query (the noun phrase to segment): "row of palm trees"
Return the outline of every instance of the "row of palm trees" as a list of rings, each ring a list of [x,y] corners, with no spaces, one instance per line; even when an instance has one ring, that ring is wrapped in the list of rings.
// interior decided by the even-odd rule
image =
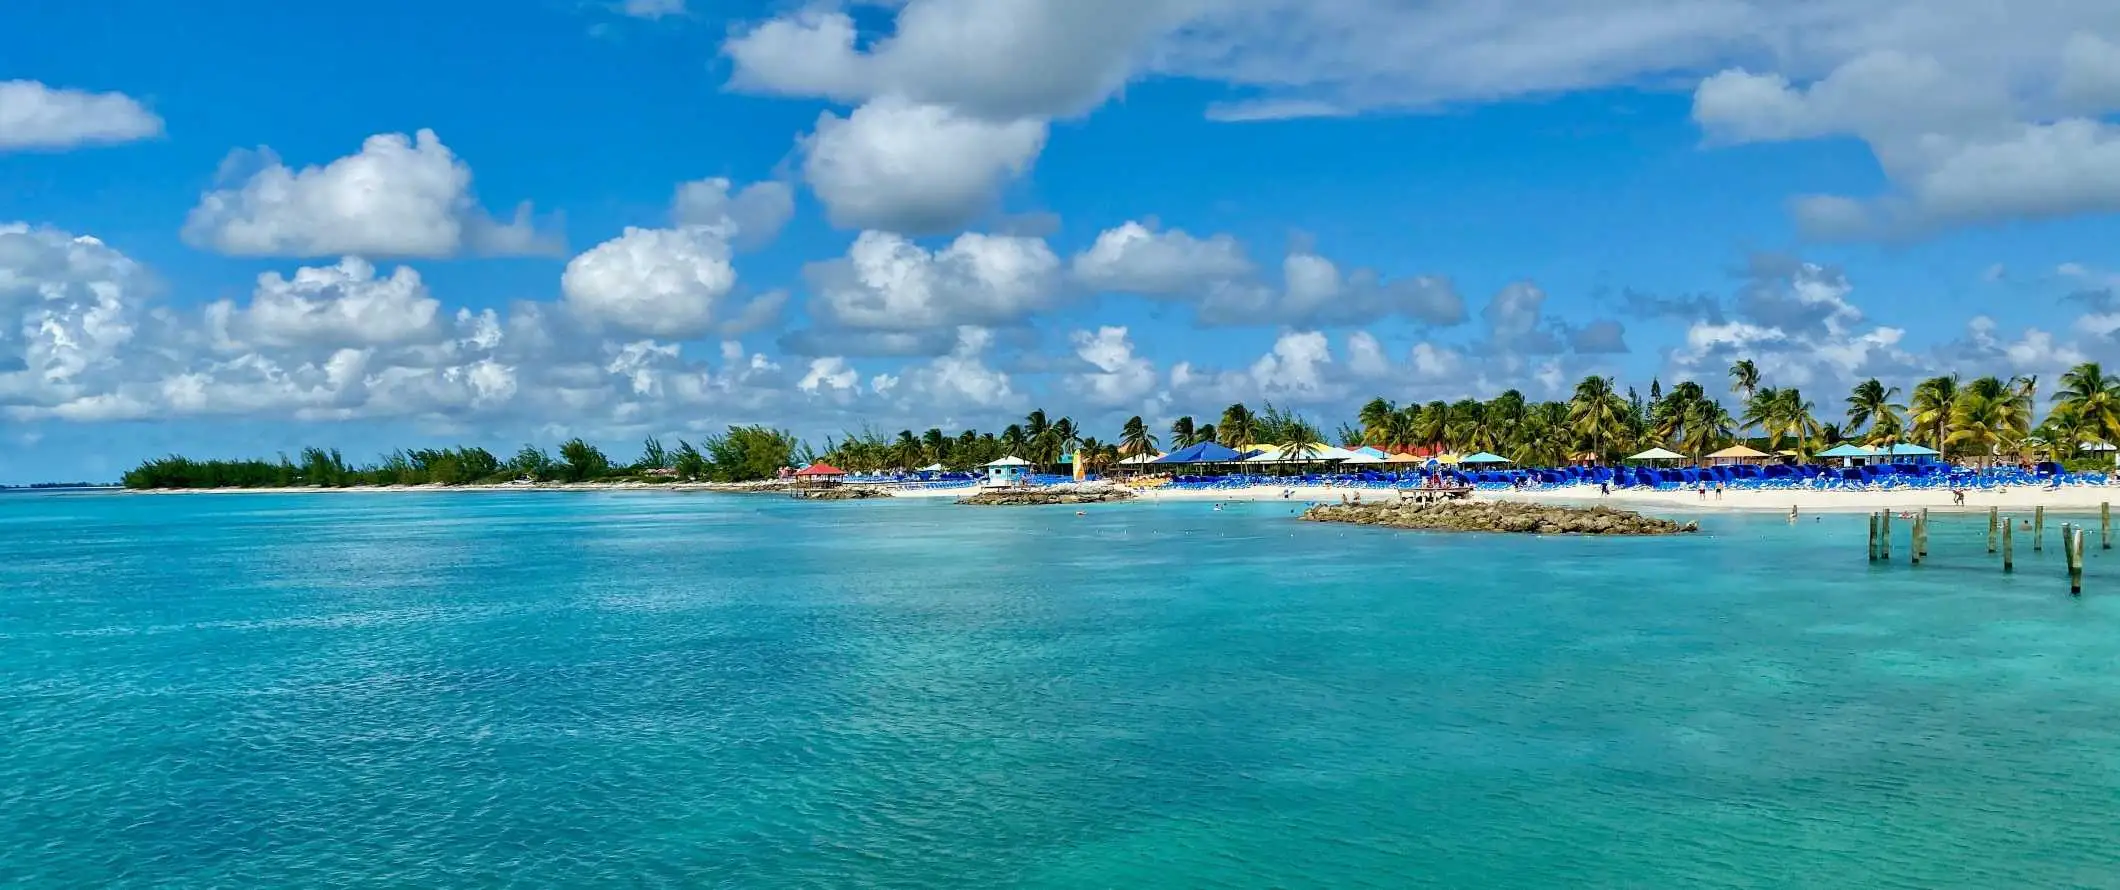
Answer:
[[[1740,360],[1728,370],[1735,412],[1698,382],[1686,380],[1667,388],[1653,380],[1646,396],[1603,375],[1583,378],[1565,400],[1535,401],[1512,389],[1490,399],[1398,404],[1381,397],[1366,402],[1337,436],[1341,445],[1456,452],[1491,451],[1526,465],[1557,465],[1572,461],[1612,461],[1644,448],[1661,447],[1695,458],[1740,442],[1807,457],[1844,441],[1876,446],[1913,442],[1971,462],[2073,456],[2079,443],[2120,442],[2120,377],[2106,375],[2097,363],[2080,364],[2063,375],[2044,418],[2034,424],[2039,384],[2037,377],[1933,377],[1917,382],[1904,402],[1901,388],[1871,378],[1855,385],[1843,401],[1842,420],[1823,420],[1819,406],[1798,387],[1767,385],[1753,360]],[[1087,436],[1074,420],[1038,409],[998,432],[901,431],[894,439],[869,430],[828,441],[819,458],[857,473],[938,465],[961,471],[1010,455],[1056,470],[1066,455],[1078,453],[1093,471],[1127,458],[1213,442],[1236,448],[1275,445],[1296,456],[1314,451],[1324,435],[1304,417],[1269,404],[1257,412],[1237,402],[1209,420],[1181,415],[1160,435],[1139,415],[1125,421],[1114,441]]]

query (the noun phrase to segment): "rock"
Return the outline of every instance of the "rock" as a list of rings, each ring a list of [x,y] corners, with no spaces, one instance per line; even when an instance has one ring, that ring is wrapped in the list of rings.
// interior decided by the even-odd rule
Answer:
[[[957,500],[956,503],[966,505],[1057,505],[1099,503],[1132,499],[1137,495],[1132,489],[1113,485],[1082,483],[1030,488],[1012,488],[983,490]]]
[[[1449,501],[1417,504],[1386,501],[1356,504],[1329,504],[1311,508],[1301,516],[1305,521],[1336,522],[1443,531],[1635,536],[1697,533],[1697,522],[1679,523],[1601,506],[1585,508],[1510,502],[1476,501]]]
[[[795,490],[791,496],[804,500],[851,500],[892,497],[889,492],[874,486],[853,486],[839,485],[835,486]]]

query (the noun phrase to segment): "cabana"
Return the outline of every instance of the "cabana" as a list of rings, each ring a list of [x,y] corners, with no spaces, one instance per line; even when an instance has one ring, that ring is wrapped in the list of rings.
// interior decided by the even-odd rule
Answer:
[[[1460,464],[1505,464],[1514,462],[1507,458],[1488,452],[1482,451],[1459,459]]]
[[[809,465],[795,472],[794,477],[798,482],[805,485],[824,486],[836,485],[843,481],[846,475],[845,471],[823,462],[817,462]]]
[[[1824,459],[1842,459],[1842,467],[1851,467],[1857,459],[1867,460],[1877,456],[1877,451],[1871,448],[1850,443],[1842,443],[1822,452],[1817,453],[1814,457]]]
[[[1020,485],[1025,481],[1031,464],[1027,460],[1011,455],[984,465],[987,485]]]
[[[1353,457],[1346,458],[1340,462],[1342,466],[1355,465],[1374,465],[1391,463],[1387,458],[1368,453],[1368,451],[1358,449]]]
[[[1312,443],[1300,455],[1282,446],[1272,446],[1251,457],[1244,458],[1245,463],[1276,463],[1301,464],[1345,461],[1356,456],[1356,452],[1320,443]]]
[[[1371,446],[1362,446],[1352,450],[1358,453],[1382,460],[1388,459],[1391,456],[1386,452],[1378,448]]]
[[[1742,444],[1738,444],[1709,454],[1705,456],[1711,465],[1737,465],[1751,463],[1763,463],[1774,456]]]
[[[1672,461],[1685,460],[1684,456],[1661,447],[1655,447],[1630,456],[1626,460],[1635,461]]]
[[[2120,469],[2120,447],[2106,442],[2084,442],[2079,445],[2078,452],[2113,453],[2115,467]]]
[[[1941,452],[1924,446],[1908,443],[1896,443],[1888,446],[1871,448],[1872,456],[1895,458],[1905,458],[1909,457],[1917,459],[1939,457]]]
[[[1386,458],[1388,462],[1396,464],[1407,463],[1416,463],[1414,464],[1426,463],[1428,458],[1418,456],[1408,453],[1389,453]]]

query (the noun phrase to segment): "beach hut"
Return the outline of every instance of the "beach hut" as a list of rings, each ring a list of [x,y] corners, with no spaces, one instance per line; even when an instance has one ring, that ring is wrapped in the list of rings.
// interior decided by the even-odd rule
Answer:
[[[1841,459],[1843,467],[1855,466],[1854,461],[1860,459],[1865,461],[1877,456],[1877,450],[1852,443],[1842,443],[1815,455],[1819,459]]]
[[[1655,447],[1627,457],[1626,459],[1632,461],[1673,461],[1684,460],[1684,456],[1661,447]]]
[[[2106,442],[2084,442],[2079,445],[2079,452],[2090,453],[2108,453],[2114,455],[2114,464],[2116,468],[2120,468],[2120,447]]]
[[[1273,446],[1262,450],[1256,455],[1244,458],[1245,463],[1283,463],[1300,464],[1344,461],[1356,456],[1356,452],[1320,443],[1312,443],[1299,454],[1281,446]]]
[[[1383,450],[1372,446],[1363,446],[1353,449],[1353,451],[1376,458],[1380,460],[1388,459],[1390,455]]]
[[[1026,480],[1031,463],[1013,454],[984,465],[986,484],[997,486],[1013,486],[1023,484]]]
[[[1458,462],[1462,464],[1484,465],[1491,464],[1505,464],[1514,462],[1507,458],[1490,452],[1483,451],[1460,458]]]
[[[842,470],[822,462],[809,465],[794,473],[794,478],[802,485],[825,486],[835,485],[843,481],[847,474]]]
[[[1709,454],[1705,456],[1711,465],[1737,465],[1751,463],[1763,463],[1774,456],[1742,444],[1738,444]]]
[[[1387,458],[1371,454],[1364,450],[1357,450],[1354,456],[1345,459],[1340,462],[1342,466],[1357,465],[1373,465],[1386,464],[1390,462]]]
[[[1425,464],[1429,458],[1409,453],[1391,453],[1386,456],[1389,463],[1396,464]]]

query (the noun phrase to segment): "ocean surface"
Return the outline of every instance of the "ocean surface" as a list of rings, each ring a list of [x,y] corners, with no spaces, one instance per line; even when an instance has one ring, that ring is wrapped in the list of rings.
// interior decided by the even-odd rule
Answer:
[[[1708,516],[1698,538],[1624,540],[1451,536],[1296,523],[1288,505],[1107,505],[1087,510],[967,508],[940,502],[797,503],[777,498],[659,493],[495,493],[140,496],[101,494],[0,494],[0,886],[23,887],[1835,887],[2120,887],[2120,558],[2093,551],[2084,598],[2070,599],[2054,545],[2004,576],[1984,552],[1984,520],[1938,521],[1927,565],[1865,561],[1861,517]]]

